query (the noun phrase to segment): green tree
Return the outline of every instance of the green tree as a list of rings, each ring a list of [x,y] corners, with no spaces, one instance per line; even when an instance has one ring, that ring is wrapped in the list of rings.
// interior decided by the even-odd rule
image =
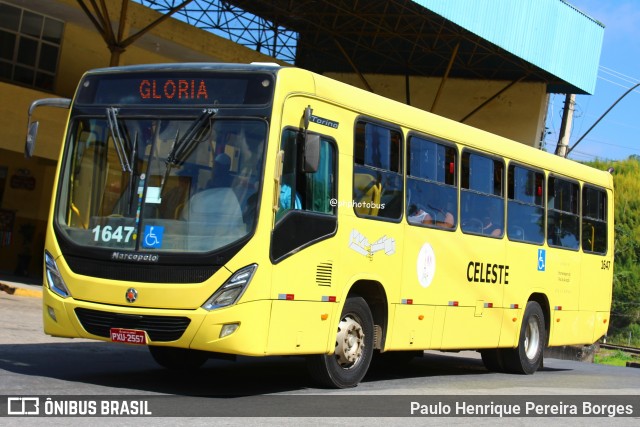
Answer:
[[[612,314],[611,327],[609,335],[625,337],[628,332],[637,334],[640,329],[640,206],[640,158],[635,155],[625,160],[619,161],[595,161],[586,164],[598,169],[606,170],[610,167],[614,168],[613,177],[614,181],[615,237],[615,253]],[[640,340],[639,335],[636,339]]]

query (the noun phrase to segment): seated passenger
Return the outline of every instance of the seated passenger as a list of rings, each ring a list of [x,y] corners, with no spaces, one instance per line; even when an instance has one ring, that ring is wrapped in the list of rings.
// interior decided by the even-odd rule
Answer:
[[[212,178],[206,183],[206,188],[230,187],[232,183],[233,177],[230,172],[231,162],[231,158],[225,153],[220,153],[215,157]]]
[[[431,225],[434,224],[433,217],[428,213],[422,209],[417,207],[417,205],[413,204],[409,207],[408,214],[408,222],[415,224],[427,224]]]
[[[444,217],[440,222],[439,218],[436,222],[437,225],[441,227],[449,228],[453,228],[455,224],[455,220],[454,216],[451,212],[447,211],[448,212],[443,212],[444,216]]]
[[[492,223],[489,217],[484,219],[486,220],[483,224],[482,234],[490,235],[496,237],[498,237],[502,235],[502,229],[497,225]]]
[[[483,218],[482,224],[482,234],[489,235],[495,237],[501,237],[503,233],[502,229],[502,225],[491,219],[499,215],[493,215],[494,209],[486,209],[485,214]]]
[[[281,209],[302,209],[301,203],[298,193],[295,194],[295,199],[292,206],[292,194],[291,188],[288,184],[281,183],[279,203]]]

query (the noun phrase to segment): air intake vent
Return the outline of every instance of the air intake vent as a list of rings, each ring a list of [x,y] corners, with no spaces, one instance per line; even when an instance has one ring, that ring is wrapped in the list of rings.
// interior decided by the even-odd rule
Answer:
[[[317,285],[322,286],[331,286],[332,278],[332,261],[327,261],[329,262],[320,263],[317,267],[316,277],[316,281]]]
[[[113,313],[81,308],[76,308],[75,312],[84,329],[88,332],[95,335],[105,337],[109,337],[111,328],[139,329],[146,331],[151,341],[162,342],[174,341],[180,338],[190,323],[190,319],[186,317],[160,316],[150,315],[129,315]]]

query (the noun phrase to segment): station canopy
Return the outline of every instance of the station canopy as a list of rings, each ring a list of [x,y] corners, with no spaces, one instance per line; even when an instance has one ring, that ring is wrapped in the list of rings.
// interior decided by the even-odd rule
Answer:
[[[163,14],[184,4],[173,16],[197,27],[214,33],[278,59],[319,73],[342,72],[364,74],[386,74],[429,77],[542,82],[546,84],[548,92],[586,94],[594,91],[604,30],[604,26],[562,0],[268,0],[135,0]]]

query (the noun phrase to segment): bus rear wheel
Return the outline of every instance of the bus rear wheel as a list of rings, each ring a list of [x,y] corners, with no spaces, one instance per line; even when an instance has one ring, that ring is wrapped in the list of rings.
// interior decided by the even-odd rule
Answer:
[[[546,331],[543,311],[538,303],[534,301],[529,301],[526,307],[524,316],[521,327],[518,345],[516,349],[504,350],[501,353],[506,372],[531,375],[542,366],[543,356],[543,350],[546,343]]]
[[[309,371],[314,380],[323,386],[335,388],[346,388],[356,386],[366,374],[372,358],[373,350],[373,320],[371,312],[365,300],[360,297],[351,297],[346,300],[341,316],[337,331],[334,354],[328,355],[312,355],[307,358]]]
[[[209,356],[207,352],[182,348],[155,346],[148,346],[149,350],[154,360],[160,365],[171,370],[194,370],[199,368],[208,360]]]

